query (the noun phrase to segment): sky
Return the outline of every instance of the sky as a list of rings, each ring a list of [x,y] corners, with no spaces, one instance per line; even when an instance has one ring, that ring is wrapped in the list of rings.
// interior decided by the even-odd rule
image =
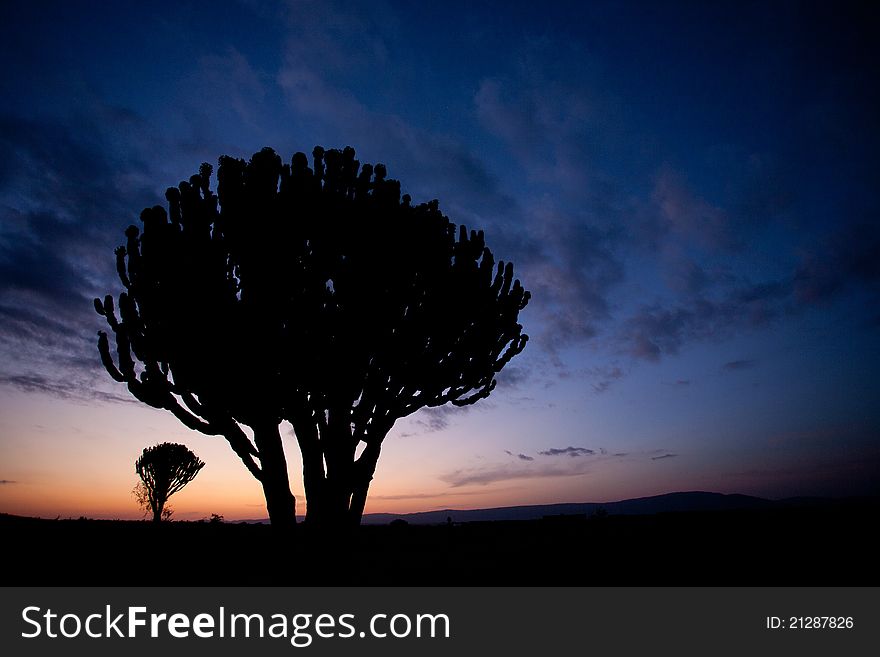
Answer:
[[[266,517],[262,490],[222,439],[189,431],[168,413],[143,406],[107,376],[98,358],[93,297],[120,293],[112,252],[143,208],[163,202],[164,190],[226,154],[244,158],[269,145],[288,159],[297,151],[352,145],[361,162],[383,162],[417,203],[436,198],[452,222],[483,230],[496,258],[510,260],[533,299],[520,317],[531,342],[503,371],[493,395],[472,407],[427,409],[398,422],[386,439],[366,510],[370,513],[624,499],[689,489],[772,497],[876,495],[880,478],[880,267],[877,12],[865,3],[720,2],[463,3],[362,2],[169,2],[0,3],[0,149],[0,512],[47,517],[136,518],[134,461],[146,445],[183,442],[208,464],[171,502],[179,519]],[[287,425],[283,437],[299,512],[304,509],[298,449]]]

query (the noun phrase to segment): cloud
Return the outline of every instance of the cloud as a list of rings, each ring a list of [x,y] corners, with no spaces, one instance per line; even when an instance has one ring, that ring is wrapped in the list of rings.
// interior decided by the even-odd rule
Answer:
[[[101,368],[94,337],[100,323],[90,299],[116,289],[113,248],[123,240],[122,229],[136,218],[138,210],[156,200],[154,192],[143,182],[148,176],[134,147],[121,158],[117,151],[125,150],[116,133],[137,132],[141,123],[135,114],[95,102],[89,107],[86,102],[76,112],[92,110],[87,117],[77,114],[61,118],[40,120],[8,116],[0,118],[0,144],[10,164],[0,178],[0,345],[4,382],[21,390],[82,399],[121,399],[90,391]],[[74,391],[71,380],[83,391]]]
[[[482,486],[501,481],[536,478],[544,478],[577,476],[589,473],[596,465],[604,461],[629,458],[660,460],[677,457],[678,455],[661,449],[644,452],[633,453],[627,452],[611,452],[605,448],[599,448],[598,451],[582,447],[569,446],[565,448],[552,448],[537,452],[544,456],[560,456],[569,455],[568,459],[538,461],[526,455],[505,450],[506,454],[517,459],[513,462],[496,463],[470,468],[461,468],[442,474],[439,478],[454,488],[472,485]]]
[[[257,127],[265,119],[263,110],[268,92],[268,85],[272,82],[270,76],[255,69],[243,54],[233,47],[228,47],[222,56],[214,54],[203,56],[199,62],[199,71],[190,82],[190,90],[196,98],[203,98],[209,96],[223,100],[215,105],[222,109],[231,109],[241,121],[250,126]]]
[[[594,94],[596,84],[579,80],[566,84],[548,78],[547,71],[559,63],[557,54],[538,44],[531,44],[517,55],[524,63],[508,78],[487,78],[482,81],[474,99],[477,116],[483,127],[502,141],[525,172],[527,182],[537,183],[544,193],[526,209],[526,228],[535,247],[518,254],[543,325],[538,343],[553,355],[567,347],[594,338],[611,318],[609,292],[625,278],[619,249],[623,240],[627,204],[617,187],[599,171],[596,140],[612,114]],[[587,60],[586,53],[576,53]]]
[[[501,489],[494,489],[491,491],[482,490],[454,491],[444,490],[439,492],[429,493],[416,493],[388,495],[370,495],[370,499],[377,500],[397,501],[404,500],[431,499],[451,497],[460,497],[486,495],[490,492],[495,494],[503,490],[513,490],[510,488],[505,488]]]
[[[859,283],[875,290],[880,271],[876,254],[880,242],[875,224],[858,224],[806,251],[799,266],[774,278],[750,282],[742,275],[743,269],[726,263],[725,257],[756,245],[767,225],[790,230],[790,226],[780,225],[797,205],[779,156],[738,151],[720,158],[731,182],[717,201],[698,187],[698,178],[662,162],[639,182],[637,169],[631,184],[649,188],[647,194],[624,196],[621,181],[596,173],[627,154],[625,144],[592,139],[591,134],[625,134],[614,115],[618,103],[601,92],[588,53],[580,53],[584,71],[575,71],[573,80],[563,82],[551,75],[569,52],[551,53],[539,43],[528,45],[513,53],[513,72],[482,80],[474,99],[477,115],[483,126],[507,147],[530,181],[541,186],[540,209],[525,208],[528,227],[538,244],[523,261],[542,327],[538,342],[552,354],[607,332],[635,360],[655,360],[675,355],[692,342],[724,339],[767,326],[796,312],[796,303],[816,302]],[[669,293],[651,301],[645,290],[629,298],[638,308],[619,317],[611,300],[613,291],[629,281],[623,263],[637,253],[658,266]],[[779,263],[788,263],[795,256],[792,241],[776,245]],[[596,392],[606,390],[611,378],[592,384]],[[562,359],[554,356],[554,363],[561,368]],[[844,227],[854,222],[844,217]]]
[[[592,225],[588,218],[578,213],[567,213],[550,202],[541,207],[533,209],[529,220],[534,224],[533,233],[540,248],[536,253],[526,253],[523,262],[524,274],[541,317],[543,328],[538,338],[542,347],[554,354],[569,346],[581,343],[594,337],[600,332],[600,326],[611,318],[611,305],[608,299],[609,291],[623,279],[623,265],[614,252],[617,247],[618,235],[614,230],[605,230]]]
[[[502,389],[515,389],[519,387],[528,380],[530,376],[530,372],[527,368],[508,364],[496,376],[497,388]]]
[[[483,227],[496,215],[514,223],[520,211],[514,199],[502,192],[496,178],[475,152],[456,137],[424,129],[400,115],[378,109],[383,103],[371,103],[372,96],[389,83],[390,78],[376,74],[389,66],[389,54],[398,38],[393,26],[397,20],[392,10],[382,7],[317,2],[299,4],[288,13],[288,34],[283,61],[276,78],[290,108],[300,115],[318,123],[317,135],[332,134],[339,146],[349,144],[357,149],[361,162],[385,162],[389,167],[389,175],[402,180],[404,192],[410,193],[416,202],[438,198],[444,201],[441,207],[457,222]],[[372,79],[372,84],[365,89],[363,79]]]
[[[876,221],[870,222],[856,221],[838,228],[831,234],[818,241],[813,247],[803,252],[800,263],[793,276],[794,297],[803,304],[824,303],[854,287],[866,287],[876,293],[880,290],[880,260],[877,256],[880,251],[880,228]]]
[[[537,452],[545,456],[571,456],[567,459],[546,459],[538,460],[505,450],[508,455],[518,457],[514,462],[495,463],[472,468],[462,468],[443,474],[439,478],[454,488],[469,485],[486,485],[499,481],[522,479],[577,476],[589,473],[595,467],[605,461],[614,460],[632,456],[643,458],[653,455],[661,455],[654,458],[669,458],[675,456],[662,450],[657,450],[650,452],[642,452],[633,455],[625,452],[609,453],[608,449],[600,448],[598,453],[588,448],[570,446],[565,448],[553,448]]]
[[[418,431],[401,433],[400,437],[408,437],[423,433],[430,433],[444,430],[449,427],[451,418],[461,415],[470,411],[474,407],[470,406],[459,407],[448,404],[443,406],[433,407],[426,407],[419,410],[411,421],[411,424],[420,428]]]
[[[4,479],[0,480],[0,485],[15,484],[19,482],[12,480],[7,480]]]
[[[773,167],[760,162],[749,168],[727,208],[701,192],[686,174],[662,163],[645,173],[646,195],[633,195],[619,179],[600,172],[611,162],[627,162],[633,143],[621,121],[620,102],[606,94],[588,55],[573,44],[558,52],[538,39],[511,53],[511,71],[480,80],[473,98],[474,113],[483,128],[500,139],[537,193],[509,195],[481,156],[456,138],[430,131],[373,101],[374,92],[363,86],[362,79],[391,64],[400,41],[398,15],[390,8],[374,11],[328,4],[304,4],[289,14],[289,36],[277,81],[292,109],[324,126],[323,130],[356,144],[363,160],[386,159],[417,198],[439,196],[453,220],[489,228],[489,241],[500,257],[511,258],[534,299],[525,313],[539,343],[559,370],[564,367],[560,351],[608,332],[626,353],[640,360],[658,360],[697,340],[720,339],[765,325],[785,313],[791,290],[790,280],[743,282],[724,267],[707,265],[702,257],[742,248],[756,222],[751,216],[776,215],[788,204],[755,183]],[[660,259],[665,279],[674,295],[659,302],[642,302],[636,311],[620,317],[610,295],[626,281],[625,254],[653,240],[651,256]],[[575,59],[584,63],[570,79],[556,74]],[[591,385],[597,393],[606,390],[618,376],[602,378]]]
[[[677,304],[665,305],[658,304],[644,305],[624,320],[617,342],[625,352],[637,359],[657,361],[662,357],[676,355],[684,345],[692,342],[727,339],[738,332],[766,326],[787,311],[785,304],[789,296],[790,286],[780,282],[759,284],[745,284],[729,290],[715,298],[700,295]]]
[[[42,297],[69,310],[76,303],[85,303],[82,281],[84,273],[74,265],[72,255],[67,248],[75,238],[76,228],[53,214],[39,211],[25,213],[10,207],[2,209],[5,223],[15,225],[19,235],[5,236],[0,263],[0,291],[6,296],[10,294],[28,294]]]
[[[573,458],[595,454],[594,450],[581,447],[574,447],[570,446],[565,448],[552,448],[542,451],[537,452],[542,455],[548,456],[567,455]]]
[[[139,403],[132,397],[111,393],[96,388],[93,381],[89,378],[82,377],[75,380],[65,380],[33,374],[25,375],[6,375],[0,374],[0,385],[5,385],[27,393],[40,393],[67,400],[108,402],[119,403]]]
[[[665,308],[658,304],[643,307],[625,321],[621,337],[628,353],[638,359],[657,361],[663,356],[676,355],[686,343],[728,337],[736,327],[743,324],[742,316],[738,314],[739,306],[728,301],[718,301],[706,298],[697,298],[685,304]]]
[[[756,194],[743,206],[743,194],[753,193],[745,189],[730,202],[730,212],[697,196],[679,173],[665,167],[657,177],[651,201],[656,207],[640,216],[642,234],[651,237],[640,246],[656,253],[668,293],[659,301],[644,304],[623,318],[617,340],[624,352],[639,360],[655,361],[675,355],[690,343],[725,340],[736,335],[768,327],[781,320],[792,319],[817,304],[828,304],[853,290],[863,290],[876,297],[880,294],[880,261],[874,256],[880,248],[880,227],[874,222],[861,221],[856,217],[842,216],[828,235],[816,237],[804,227],[804,243],[798,247],[793,240],[774,243],[777,276],[754,282],[735,269],[721,264],[731,252],[741,261],[744,247],[761,248],[761,229],[776,222],[775,230],[792,230],[791,222],[783,225],[780,212],[791,207],[791,200],[781,200],[774,195]]]
[[[660,250],[660,260],[663,271],[663,279],[667,287],[675,293],[683,295],[695,295],[706,292],[718,281],[719,275],[710,273],[703,265],[699,264],[690,256],[686,254],[684,249],[672,244],[665,244]]]
[[[502,142],[525,172],[529,181],[549,186],[569,200],[575,200],[590,212],[604,213],[622,198],[614,180],[604,174],[599,162],[629,149],[629,142],[619,137],[626,130],[621,123],[620,100],[612,97],[594,64],[595,58],[582,46],[574,41],[552,42],[533,38],[510,52],[511,70],[482,80],[474,98],[475,111],[482,126]],[[579,66],[570,66],[576,60]]]
[[[739,246],[738,239],[734,234],[729,215],[725,211],[696,195],[690,187],[682,174],[664,166],[656,178],[651,200],[657,207],[664,230],[671,233],[676,237],[713,251],[724,250]]]
[[[744,359],[740,360],[735,360],[724,363],[722,367],[723,370],[729,372],[744,370],[753,368],[756,364],[755,360]]]
[[[527,163],[546,146],[545,138],[546,132],[539,116],[541,109],[536,102],[538,98],[526,93],[521,93],[512,98],[511,88],[521,90],[521,88],[497,79],[488,78],[482,80],[474,98],[477,115],[485,127],[503,141],[523,163]]]
[[[624,376],[623,370],[617,366],[608,366],[606,367],[597,367],[588,369],[586,373],[590,378],[594,379],[591,385],[595,393],[600,393],[604,392],[610,388],[612,384],[620,379]]]
[[[193,171],[192,165],[258,140],[280,148],[308,135],[307,152],[314,143],[356,146],[361,162],[383,160],[416,201],[438,197],[453,221],[487,229],[487,240],[498,258],[511,259],[533,298],[522,319],[534,339],[528,353],[544,351],[540,368],[508,367],[498,375],[499,388],[527,385],[542,372],[564,375],[567,349],[591,343],[639,361],[675,356],[694,342],[721,340],[763,327],[858,289],[878,297],[880,234],[871,205],[842,203],[840,189],[822,185],[803,193],[802,174],[825,158],[791,158],[791,152],[753,153],[739,147],[712,153],[712,184],[698,166],[677,170],[674,149],[660,150],[626,110],[626,99],[615,98],[594,52],[574,42],[527,38],[511,47],[500,70],[474,69],[457,91],[439,86],[419,102],[458,116],[448,122],[422,117],[407,96],[424,72],[403,54],[408,44],[404,14],[392,5],[304,2],[256,11],[288,30],[281,53],[261,61],[255,51],[220,45],[212,53],[195,53],[187,73],[168,83],[183,90],[167,99],[180,124],[158,129],[130,108],[113,106],[84,91],[67,95],[81,106],[63,117],[57,111],[0,117],[0,218],[0,370],[20,389],[70,395],[63,381],[71,373],[101,375],[93,334],[102,324],[91,308],[91,296],[117,290],[111,252],[140,208],[158,201],[157,190]],[[811,194],[825,194],[834,213],[824,237],[800,217]],[[600,394],[631,370],[629,363],[590,370],[587,385]],[[877,140],[841,134],[831,122],[835,97],[830,108],[821,108],[822,128],[844,140],[838,154]],[[776,268],[752,267],[751,247],[781,235],[769,248]],[[808,153],[823,136],[812,126],[794,133],[797,153]],[[429,432],[447,428],[450,416],[428,410],[414,423]],[[641,262],[653,269],[648,286],[636,279]],[[870,167],[856,167],[852,157],[844,171],[860,168],[863,181],[873,182]],[[33,370],[46,373],[40,385],[26,383]],[[771,271],[761,279],[748,281],[744,271]],[[693,163],[707,154],[694,151]],[[724,260],[736,251],[737,263]]]
[[[290,16],[290,32],[283,64],[276,78],[292,109],[326,127],[326,132],[355,144],[362,161],[374,161],[378,155],[390,164],[390,174],[403,179],[404,187],[416,200],[439,197],[453,221],[487,229],[487,238],[497,258],[515,261],[520,278],[533,294],[526,316],[537,316],[539,329],[536,342],[553,354],[570,345],[592,338],[611,314],[607,291],[623,279],[623,266],[615,253],[621,222],[605,220],[598,225],[589,210],[610,206],[600,185],[591,185],[591,201],[573,213],[558,199],[547,197],[525,205],[503,190],[497,177],[474,151],[456,138],[426,130],[401,116],[376,109],[379,104],[369,102],[376,90],[363,88],[362,79],[388,66],[399,37],[393,27],[398,20],[390,8],[377,13],[357,7],[319,3],[300,5]],[[533,131],[536,142],[550,140],[558,152],[548,176],[537,176],[573,192],[584,168],[575,153],[567,153],[568,138],[583,115],[582,103],[570,103],[561,89],[550,105],[538,107],[539,125],[512,128],[505,133],[509,144],[522,144],[522,131]],[[516,103],[502,103],[499,95],[523,86],[515,82],[484,82],[475,98],[476,113],[488,125],[504,126],[492,114],[519,107]],[[547,132],[551,117],[561,108],[568,113],[563,133]],[[543,102],[538,86],[530,86],[531,99]],[[510,115],[504,119],[507,123],[520,120]]]
[[[773,195],[758,194],[751,184],[761,176],[745,176],[740,196],[749,195],[749,204],[734,202],[732,211],[700,194],[684,173],[662,163],[651,180],[650,193],[645,197],[624,197],[617,182],[597,172],[607,165],[609,152],[626,148],[620,144],[591,142],[590,133],[613,134],[615,100],[602,95],[587,69],[581,85],[556,82],[548,74],[559,61],[555,55],[531,46],[518,54],[523,63],[512,76],[484,79],[475,95],[475,105],[482,124],[508,147],[529,177],[553,192],[546,194],[532,216],[545,230],[534,230],[540,248],[524,261],[543,328],[538,342],[553,355],[567,347],[609,332],[625,353],[641,361],[674,355],[691,342],[727,337],[768,324],[786,312],[791,296],[791,280],[746,281],[721,264],[706,265],[706,258],[742,249],[752,235],[758,216],[777,216],[786,205]],[[610,294],[627,281],[624,261],[641,248],[648,259],[656,260],[672,295],[650,304],[643,295],[639,309],[618,318]],[[596,392],[605,391],[622,373],[600,379],[591,385]],[[589,70],[590,55],[582,52],[584,61]],[[754,205],[762,198],[766,201],[762,209]],[[561,358],[553,360],[561,368]]]
[[[529,463],[517,464],[500,464],[474,469],[460,469],[441,475],[440,479],[450,484],[452,488],[470,485],[486,485],[499,481],[536,478],[563,477],[582,475],[589,471],[590,464],[583,461],[570,461],[557,464],[543,464],[537,465]]]

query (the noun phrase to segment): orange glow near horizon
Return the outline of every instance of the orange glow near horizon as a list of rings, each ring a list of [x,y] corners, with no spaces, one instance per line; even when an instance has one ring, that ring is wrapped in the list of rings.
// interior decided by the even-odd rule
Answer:
[[[143,517],[130,491],[138,481],[133,464],[143,447],[167,440],[185,444],[208,464],[193,481],[169,500],[177,520],[197,520],[217,513],[232,521],[266,518],[265,503],[260,485],[245,469],[222,439],[185,430],[171,415],[136,404],[85,404],[14,392],[5,399],[16,406],[15,423],[8,418],[0,425],[6,434],[3,481],[0,490],[0,512],[37,517],[136,519]],[[386,441],[365,513],[406,513],[443,509],[468,509],[604,498],[598,491],[577,493],[581,477],[562,477],[537,480],[522,479],[454,487],[437,477],[445,470],[452,470],[466,462],[470,450],[482,446],[469,444],[467,450],[450,447],[448,439],[437,436],[402,437],[392,433]],[[301,482],[299,453],[294,439],[284,437],[292,486],[300,515],[306,508]]]
[[[142,519],[131,491],[138,481],[133,464],[144,447],[166,441],[184,443],[207,464],[193,481],[169,500],[177,520],[197,520],[218,514],[231,521],[267,518],[262,490],[221,437],[209,437],[183,428],[171,414],[136,404],[85,403],[13,391],[4,396],[4,405],[16,411],[0,417],[0,430],[4,435],[0,492],[0,512],[35,517]],[[516,450],[528,451],[528,440],[542,429],[539,410],[489,407],[458,417],[441,430],[413,433],[405,420],[386,438],[365,513],[405,513],[449,509],[471,509],[570,502],[604,502],[684,490],[700,490],[767,495],[767,480],[753,474],[751,481],[735,473],[724,473],[719,466],[698,469],[686,458],[656,460],[645,452],[624,458],[597,452],[586,459],[536,456],[519,460]],[[298,447],[287,431],[283,434],[292,489],[300,516],[306,509]],[[551,441],[561,447],[574,441],[564,438]]]

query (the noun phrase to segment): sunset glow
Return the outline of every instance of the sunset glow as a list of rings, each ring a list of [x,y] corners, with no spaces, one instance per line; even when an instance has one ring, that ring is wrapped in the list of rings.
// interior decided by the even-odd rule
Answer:
[[[562,502],[603,502],[690,489],[771,497],[876,495],[880,468],[880,235],[877,195],[876,37],[861,22],[809,4],[790,15],[784,4],[632,3],[513,4],[502,12],[461,4],[456,12],[422,3],[159,3],[72,4],[4,3],[0,16],[5,74],[0,129],[0,513],[45,517],[142,518],[133,498],[134,462],[146,445],[182,442],[207,464],[196,479],[170,500],[176,520],[266,518],[264,493],[223,439],[189,431],[168,412],[145,407],[107,376],[98,357],[93,297],[120,291],[112,252],[144,207],[165,203],[164,191],[224,154],[245,157],[269,145],[288,162],[295,151],[352,145],[362,163],[383,162],[416,204],[436,197],[451,221],[481,230],[497,258],[512,262],[533,300],[520,316],[531,342],[501,373],[493,395],[471,407],[426,409],[398,422],[384,443],[365,513],[484,508]],[[305,512],[300,456],[289,424],[282,431],[298,514]]]

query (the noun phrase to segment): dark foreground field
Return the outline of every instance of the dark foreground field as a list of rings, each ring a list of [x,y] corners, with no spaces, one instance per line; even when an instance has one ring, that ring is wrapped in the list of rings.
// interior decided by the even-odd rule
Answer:
[[[156,526],[149,522],[82,520],[41,520],[0,514],[0,526],[6,551],[2,585],[574,585],[879,585],[876,536],[880,507],[876,498],[842,503],[761,510],[665,513],[648,516],[567,517],[532,521],[466,523],[453,526],[366,526],[336,541],[333,549],[321,543],[302,525],[289,545],[278,547],[271,526],[256,524],[177,522]]]

